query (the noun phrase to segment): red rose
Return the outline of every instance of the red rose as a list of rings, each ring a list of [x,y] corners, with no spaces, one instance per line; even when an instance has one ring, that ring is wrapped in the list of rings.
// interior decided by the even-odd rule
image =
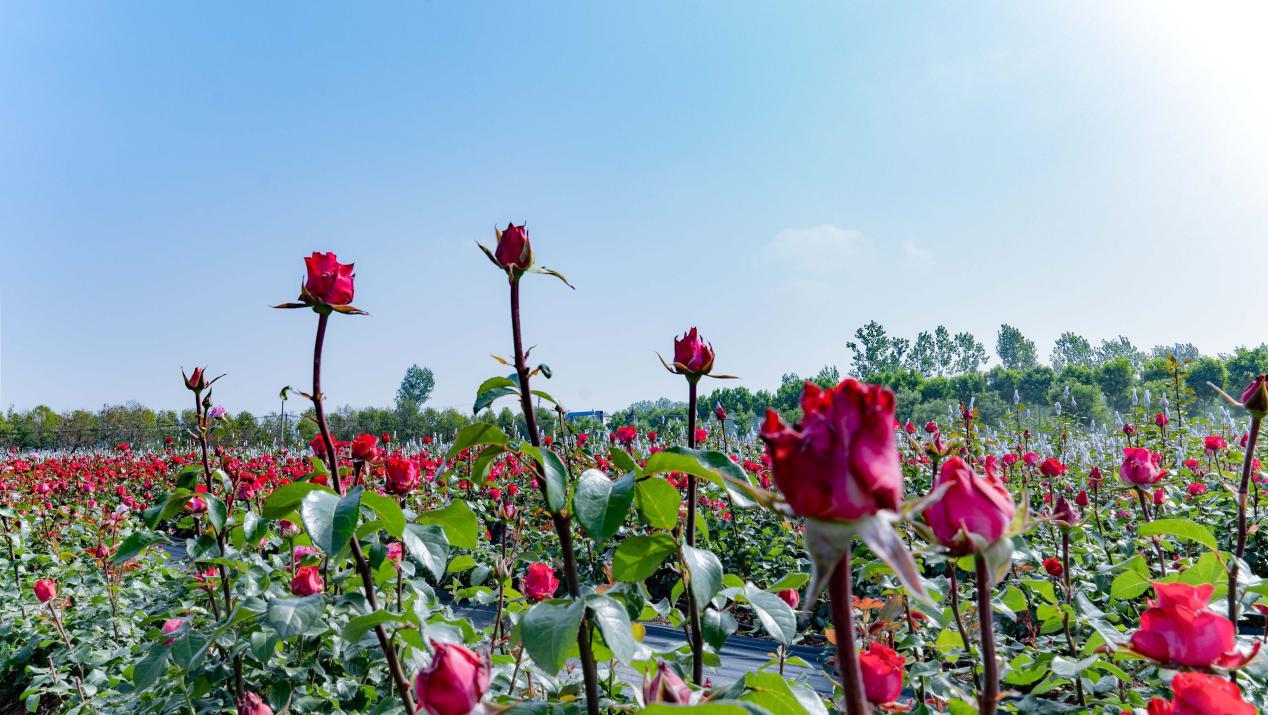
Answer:
[[[1078,512],[1063,495],[1057,497],[1052,516],[1052,520],[1065,527],[1077,525],[1081,515]]]
[[[1040,464],[1039,471],[1045,476],[1049,478],[1054,478],[1063,474],[1068,468],[1056,458],[1049,458]]]
[[[163,634],[171,636],[179,631],[185,625],[185,620],[181,618],[172,618],[164,621],[161,628]],[[169,637],[165,642],[169,644],[174,642],[175,637]]]
[[[896,509],[902,497],[902,476],[896,444],[892,429],[896,398],[888,388],[868,385],[847,378],[835,388],[825,390],[812,383],[806,382],[802,396],[803,422],[795,428],[787,426],[773,409],[769,409],[760,434],[768,448],[775,482],[796,514],[826,520],[854,520],[873,515],[881,509]]]
[[[380,435],[378,439],[383,445],[387,445],[391,442],[392,438],[391,434],[385,432]],[[425,441],[430,441],[430,438],[425,438]]]
[[[1156,413],[1154,420],[1156,425],[1160,428],[1167,426],[1169,423],[1169,418],[1165,414],[1161,413]]]
[[[883,705],[896,701],[901,693],[904,673],[905,659],[894,650],[878,642],[874,642],[858,653],[858,657],[866,699],[872,704]]]
[[[1080,507],[1086,507],[1090,504],[1090,500],[1085,489],[1080,491],[1075,498],[1075,503]]]
[[[325,445],[322,436],[318,434],[308,442],[308,444],[316,456],[323,457],[325,453]]]
[[[635,427],[631,426],[625,426],[618,428],[615,432],[615,439],[622,444],[627,446],[632,443],[637,436],[637,431]]]
[[[497,243],[494,255],[497,264],[503,268],[509,270],[525,271],[532,266],[533,258],[531,246],[526,229],[526,225],[516,226],[509,222],[507,228],[497,234]]]
[[[693,327],[680,338],[674,338],[674,358],[671,370],[679,374],[692,375],[708,374],[712,368],[715,356],[712,346],[704,341],[699,335],[696,327]]]
[[[644,704],[663,703],[682,705],[689,704],[692,691],[682,678],[662,660],[658,664],[656,675],[650,679],[644,681]]]
[[[1205,484],[1199,482],[1195,482],[1188,485],[1187,490],[1191,497],[1195,497],[1204,493],[1208,490]]]
[[[528,599],[535,602],[544,600],[553,597],[559,586],[559,581],[554,571],[549,565],[542,563],[534,563],[529,566],[526,573],[521,582],[522,590]]]
[[[800,601],[799,592],[794,589],[786,589],[777,592],[777,596],[786,603],[794,610],[798,607]]]
[[[237,715],[273,715],[273,711],[270,708],[257,693],[248,691],[244,695],[237,703]]]
[[[487,659],[479,656],[462,645],[447,643],[434,643],[435,652],[429,665],[419,671],[415,677],[414,688],[415,699],[420,709],[432,715],[466,715],[476,709],[489,687],[491,667]]]
[[[342,264],[338,262],[335,254],[313,252],[312,256],[304,259],[307,271],[305,290],[310,297],[320,303],[333,306],[341,306],[350,304],[354,296],[354,264]]]
[[[34,591],[37,598],[41,603],[45,603],[55,598],[57,594],[57,590],[56,583],[50,579],[38,579],[34,585]]]
[[[1044,558],[1042,563],[1045,570],[1050,576],[1059,577],[1064,573],[1064,568],[1060,559],[1054,557]]]
[[[297,571],[290,585],[292,594],[298,596],[308,596],[323,592],[324,584],[316,566],[302,566]]]
[[[1021,456],[1023,461],[1026,465],[1033,467],[1041,461],[1040,457],[1036,454],[1032,452],[1027,452]]]
[[[727,411],[720,405],[716,405],[714,412],[716,419],[721,421],[725,421],[728,417]]]
[[[1157,488],[1153,493],[1153,502],[1156,506],[1160,506],[1165,503],[1166,499],[1166,492],[1161,488]]]
[[[1120,477],[1127,484],[1138,486],[1144,486],[1152,484],[1160,480],[1164,474],[1160,468],[1162,456],[1145,448],[1124,448],[1124,460],[1120,468]]]
[[[1196,672],[1179,672],[1170,681],[1175,698],[1170,702],[1156,697],[1148,704],[1147,715],[1255,715],[1255,707],[1244,701],[1236,685],[1223,678]]]
[[[1244,664],[1250,659],[1237,651],[1234,627],[1228,618],[1207,609],[1214,587],[1208,583],[1197,587],[1182,583],[1164,583],[1156,582],[1152,585],[1159,599],[1149,602],[1149,608],[1140,616],[1140,628],[1131,636],[1131,647],[1138,653],[1169,667],[1177,665],[1202,668],[1214,666],[1231,669]]]
[[[368,434],[361,434],[354,439],[351,444],[351,453],[354,459],[360,461],[372,461],[378,456],[377,439],[374,435]]]
[[[393,455],[385,461],[386,479],[386,491],[393,494],[403,495],[414,491],[419,485],[419,469],[417,463],[410,459]]]
[[[1012,452],[1010,452],[1003,455],[1002,460],[1005,466],[1010,468],[1018,462],[1019,458],[1017,454]]]
[[[990,475],[978,476],[960,457],[951,457],[943,465],[933,488],[949,485],[940,498],[926,509],[924,515],[940,544],[958,554],[974,553],[980,549],[971,535],[979,538],[987,544],[995,542],[1003,535],[1011,523],[1015,513],[1015,505],[1011,496],[1002,482]]]
[[[1221,435],[1210,435],[1204,438],[1204,447],[1207,452],[1211,452],[1213,453],[1223,449],[1228,445],[1226,441]]]
[[[1261,374],[1254,378],[1241,395],[1241,401],[1244,407],[1253,415],[1261,417],[1268,413],[1268,374]]]
[[[937,433],[939,429],[936,423],[932,421],[928,421],[924,427],[924,431],[928,434],[932,434]]]

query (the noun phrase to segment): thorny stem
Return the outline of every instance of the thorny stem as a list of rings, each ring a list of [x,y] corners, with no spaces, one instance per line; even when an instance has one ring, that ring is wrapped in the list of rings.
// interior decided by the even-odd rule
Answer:
[[[1073,596],[1070,567],[1070,536],[1068,527],[1061,527],[1062,539],[1063,581],[1065,589],[1066,604],[1070,604]],[[1077,651],[1069,623],[1069,613],[1063,610],[1063,623],[1064,633],[1071,658],[1077,658]],[[1081,676],[1077,673],[1074,678],[1078,703],[1082,707],[1086,708],[1086,701]]]
[[[1247,513],[1248,491],[1255,451],[1261,426],[1262,416],[1252,415],[1248,439],[1243,460],[1241,479],[1238,492],[1238,534],[1235,554],[1229,569],[1228,592],[1227,600],[1228,606],[1228,616],[1236,628],[1239,615],[1239,602],[1237,596],[1237,584],[1241,560],[1244,554],[1247,540]],[[1232,673],[1232,679],[1236,681],[1236,673]],[[1264,626],[1268,630],[1268,623]]]
[[[836,642],[838,667],[841,674],[844,694],[844,710],[847,715],[867,715],[868,707],[865,697],[862,678],[854,641],[855,634],[852,607],[852,545],[848,544],[829,581],[829,596]]]
[[[981,683],[976,664],[975,650],[968,636],[959,605],[957,567],[954,561],[948,562],[949,570],[949,590],[951,610],[964,646],[965,653],[970,663],[970,669],[973,679],[975,689],[981,690]]]
[[[981,715],[992,715],[996,712],[999,693],[999,680],[994,633],[994,622],[991,597],[992,579],[985,557],[980,553],[975,556],[976,586],[984,672],[983,685],[980,691],[980,699],[979,710]]]
[[[1152,517],[1148,505],[1148,499],[1143,488],[1137,486],[1136,489],[1144,523],[1148,523],[1152,521]],[[1161,546],[1161,542],[1159,536],[1153,536],[1152,540],[1157,558],[1161,576],[1165,578],[1167,571],[1164,554]]]
[[[313,386],[312,399],[324,449],[324,458],[336,491],[343,495],[343,488],[340,480],[337,453],[326,422],[320,385],[321,357],[329,313],[320,313],[314,348],[313,367]],[[416,712],[410,693],[410,687],[399,662],[395,648],[391,643],[382,624],[377,624],[374,629],[392,677],[398,690],[406,713],[412,715]],[[361,549],[359,539],[354,536],[350,543],[356,567],[361,576],[366,600],[372,611],[378,609],[372,573]]]
[[[523,347],[520,313],[519,276],[513,276],[510,282],[510,304],[513,339],[514,363],[518,379],[522,410],[530,442],[535,447],[541,450],[541,440],[531,399],[530,376]],[[590,640],[591,625],[588,617],[583,619],[577,634],[578,647],[583,673],[587,711],[589,715],[599,715],[599,680]],[[563,513],[552,513],[551,518],[560,543],[566,586],[570,597],[575,600],[580,597],[575,551],[571,536],[570,517]],[[545,495],[545,476],[541,475],[542,490]]]
[[[695,685],[701,685],[703,681],[703,634],[701,628],[701,617],[700,606],[690,588],[685,588],[688,604],[688,612],[690,624],[689,636],[692,653],[692,680]],[[689,474],[687,478],[687,508],[685,530],[683,537],[686,546],[694,548],[696,541],[696,521],[698,484],[696,476]],[[693,450],[696,446],[696,436],[698,403],[697,384],[698,380],[688,376],[689,392],[688,409],[687,446]]]

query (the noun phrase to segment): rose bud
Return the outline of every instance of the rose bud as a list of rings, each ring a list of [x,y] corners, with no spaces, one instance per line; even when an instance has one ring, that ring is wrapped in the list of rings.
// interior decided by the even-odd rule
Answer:
[[[385,463],[386,477],[386,491],[393,494],[404,495],[414,491],[419,485],[419,469],[417,463],[410,459],[396,456],[388,458]]]
[[[1204,448],[1206,452],[1214,453],[1226,448],[1227,444],[1226,440],[1221,435],[1211,435],[1204,438]]]
[[[288,539],[293,538],[301,532],[300,527],[295,523],[285,519],[281,519],[278,524],[278,531],[280,536]]]
[[[794,589],[787,589],[776,592],[776,595],[782,600],[791,608],[796,610],[800,602],[799,592]]]
[[[714,414],[716,418],[720,421],[725,421],[728,417],[727,411],[720,404],[715,406]]]
[[[379,440],[383,445],[387,445],[391,442],[392,438],[390,434],[385,432],[379,436]],[[425,438],[425,441],[429,441],[429,438]]]
[[[504,231],[496,232],[497,245],[493,255],[496,264],[509,272],[515,271],[522,272],[528,270],[533,264],[533,255],[531,245],[525,225],[516,226],[511,222]]]
[[[1165,414],[1161,413],[1156,413],[1154,420],[1155,424],[1160,428],[1166,427],[1169,423],[1169,418]]]
[[[1148,715],[1255,715],[1256,707],[1244,701],[1237,686],[1225,678],[1196,672],[1179,672],[1172,679],[1170,684],[1175,697],[1171,702],[1157,697],[1151,700],[1147,709]]]
[[[1122,481],[1130,485],[1139,486],[1150,485],[1160,480],[1164,475],[1160,467],[1162,456],[1144,448],[1124,448],[1124,460],[1120,468],[1120,476]]]
[[[290,585],[292,594],[298,596],[308,596],[320,593],[324,590],[324,584],[316,566],[303,566],[298,569]]]
[[[323,253],[313,252],[311,256],[304,259],[307,273],[304,289],[308,296],[318,303],[333,306],[341,306],[350,304],[354,296],[354,264],[341,264],[334,253]]]
[[[309,447],[313,450],[315,456],[320,457],[324,457],[325,451],[325,446],[323,437],[319,434],[308,442]]]
[[[884,705],[895,702],[901,694],[905,665],[905,658],[892,649],[878,642],[873,642],[857,654],[866,698],[871,704]]]
[[[1165,503],[1166,499],[1166,495],[1165,491],[1161,488],[1157,488],[1153,493],[1153,502],[1156,506],[1160,506]]]
[[[932,421],[928,421],[924,427],[924,431],[928,434],[932,434],[937,433],[939,429],[936,423]]]
[[[210,419],[222,419],[226,414],[227,410],[223,406],[218,405],[211,407],[207,414]]]
[[[697,328],[693,327],[680,338],[674,338],[674,357],[672,367],[658,354],[664,367],[671,372],[686,376],[692,380],[696,380],[701,376],[711,373],[715,356],[712,346],[704,341],[699,334]]]
[[[1040,464],[1039,470],[1045,477],[1054,478],[1061,476],[1068,468],[1056,458],[1049,458]]]
[[[665,661],[661,660],[658,664],[655,676],[644,681],[644,704],[663,703],[678,705],[685,705],[690,704],[692,692],[689,686],[685,682]]]
[[[351,444],[351,453],[354,460],[365,462],[366,461],[372,461],[378,457],[377,440],[372,434],[361,434],[354,439]]]
[[[1086,490],[1082,490],[1075,496],[1075,503],[1080,507],[1087,507],[1091,503]]]
[[[53,599],[57,596],[57,589],[56,584],[52,579],[38,579],[34,585],[34,592],[40,602],[45,603]]]
[[[1028,466],[1034,467],[1036,465],[1040,463],[1041,459],[1035,452],[1027,452],[1022,455],[1022,461]]]
[[[171,636],[180,630],[185,625],[185,620],[181,618],[172,618],[164,621],[161,628],[163,634]],[[168,637],[165,642],[168,644],[174,643],[175,637]]]
[[[1125,423],[1122,428],[1123,434],[1130,436],[1136,434],[1136,429],[1132,423]]]
[[[1188,485],[1187,490],[1190,497],[1195,497],[1205,493],[1207,490],[1207,486],[1200,482],[1195,482]]]
[[[775,410],[768,410],[760,435],[768,447],[774,480],[794,512],[801,516],[823,520],[850,521],[874,515],[881,509],[896,509],[902,497],[902,475],[896,443],[892,430],[895,406],[894,394],[887,387],[867,385],[852,379],[846,379],[836,387],[825,390],[812,383],[806,382],[802,396],[803,422],[795,428],[784,424]]]
[[[271,709],[257,693],[248,691],[244,695],[237,703],[237,715],[274,715]]]
[[[182,368],[182,375],[187,389],[196,392],[200,392],[206,389],[210,383],[206,380],[205,373],[205,368],[195,368],[189,376],[186,377]]]
[[[205,500],[199,497],[193,497],[186,504],[186,511],[192,514],[198,514],[206,512],[207,508],[207,504]]]
[[[1184,666],[1195,668],[1218,667],[1232,670],[1248,662],[1258,650],[1258,645],[1249,657],[1237,652],[1234,627],[1229,619],[1208,609],[1209,600],[1214,590],[1212,585],[1193,586],[1182,583],[1166,583],[1154,582],[1153,587],[1159,599],[1149,602],[1150,607],[1140,615],[1140,628],[1130,637],[1132,650],[1167,667]]]
[[[944,485],[949,485],[940,498],[926,509],[924,516],[940,544],[954,553],[962,555],[979,551],[982,544],[990,544],[1002,537],[1012,522],[1015,514],[1015,503],[1004,485],[991,475],[979,476],[958,457],[951,457],[942,467],[934,486],[935,490]]]
[[[950,449],[941,432],[934,434],[932,438],[925,445],[925,453],[932,458],[942,458],[949,455]]]
[[[559,585],[559,581],[551,567],[543,563],[534,563],[529,566],[525,575],[521,581],[521,588],[528,600],[535,602],[542,601],[553,597]]]
[[[1053,557],[1044,558],[1042,563],[1045,570],[1050,576],[1059,577],[1064,573],[1064,568],[1060,559]]]
[[[1063,528],[1068,528],[1077,524],[1080,518],[1080,514],[1078,512],[1063,495],[1058,496],[1051,519]]]
[[[1261,374],[1254,378],[1243,392],[1240,400],[1246,410],[1255,417],[1262,418],[1268,413],[1268,374]]]
[[[386,550],[386,558],[391,561],[397,563],[401,561],[403,554],[403,543],[394,541],[388,544]]]
[[[414,695],[420,710],[433,715],[467,715],[476,709],[489,687],[491,667],[488,661],[461,645],[448,643],[434,643],[434,652],[431,662],[416,675],[414,683]]]

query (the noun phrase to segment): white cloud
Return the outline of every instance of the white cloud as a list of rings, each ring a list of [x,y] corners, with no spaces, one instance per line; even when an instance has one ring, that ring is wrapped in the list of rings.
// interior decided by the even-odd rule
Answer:
[[[926,250],[919,247],[911,239],[903,239],[900,244],[903,255],[910,261],[916,264],[923,265],[932,265],[933,261],[933,257],[931,253]]]
[[[866,242],[863,234],[857,230],[845,229],[829,224],[823,224],[810,228],[789,228],[781,230],[765,248],[769,256],[803,271],[829,271],[838,269],[857,256],[860,248]]]

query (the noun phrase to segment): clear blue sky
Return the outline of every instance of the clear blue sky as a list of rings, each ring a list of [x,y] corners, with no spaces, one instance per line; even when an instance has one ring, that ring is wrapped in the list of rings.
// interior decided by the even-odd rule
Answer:
[[[754,388],[773,386],[783,372],[813,373],[826,363],[849,367],[845,339],[872,317],[905,335],[939,324],[976,333],[991,348],[1000,322],[1016,324],[1046,352],[1063,329],[1097,339],[1125,333],[1141,346],[1189,340],[1211,354],[1263,340],[1268,291],[1259,289],[1268,241],[1268,92],[1264,10],[1139,3],[725,3],[449,2],[349,6],[323,3],[0,3],[0,406],[91,407],[133,399],[158,407],[185,406],[178,369],[203,364],[229,375],[215,391],[229,410],[269,411],[282,384],[305,385],[315,316],[266,306],[295,297],[307,251],[332,250],[358,266],[357,303],[373,317],[333,319],[326,389],[334,405],[388,404],[409,363],[431,365],[438,377],[434,405],[469,405],[479,380],[504,370],[486,356],[510,352],[504,283],[472,243],[493,240],[493,225],[527,220],[540,262],[565,272],[579,290],[537,278],[525,288],[527,340],[556,373],[548,388],[571,408],[611,408],[684,390],[655,360],[676,333],[697,324],[718,350],[717,366]]]

